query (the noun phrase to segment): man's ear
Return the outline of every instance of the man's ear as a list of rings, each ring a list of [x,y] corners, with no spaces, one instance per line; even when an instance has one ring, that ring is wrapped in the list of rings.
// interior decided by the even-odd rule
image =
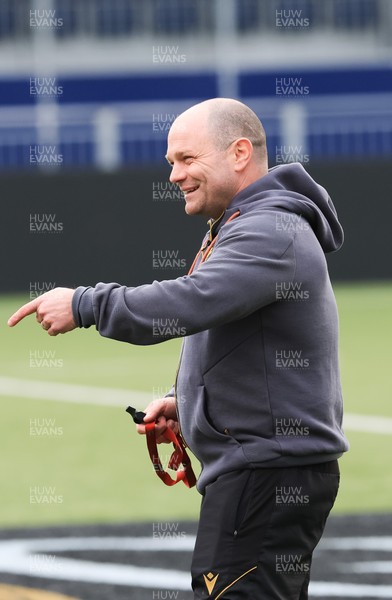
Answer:
[[[251,160],[253,155],[253,146],[251,142],[248,138],[238,138],[233,145],[233,149],[235,157],[235,166],[234,164],[235,171],[239,172],[244,170]]]

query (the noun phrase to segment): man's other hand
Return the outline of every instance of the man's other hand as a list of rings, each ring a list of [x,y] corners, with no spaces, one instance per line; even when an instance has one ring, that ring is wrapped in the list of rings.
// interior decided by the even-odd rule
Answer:
[[[152,401],[144,411],[146,415],[144,418],[144,423],[148,423],[155,422],[155,431],[157,443],[170,443],[163,434],[167,428],[173,429],[174,433],[178,433],[179,428],[178,428],[175,397],[171,396]],[[146,433],[144,424],[136,425],[137,432],[141,435]]]

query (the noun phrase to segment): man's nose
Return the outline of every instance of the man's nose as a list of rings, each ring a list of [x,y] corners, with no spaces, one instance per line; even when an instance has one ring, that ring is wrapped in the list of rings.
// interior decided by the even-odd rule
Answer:
[[[184,180],[186,177],[184,166],[183,166],[179,164],[173,164],[169,179],[171,183],[178,183]]]

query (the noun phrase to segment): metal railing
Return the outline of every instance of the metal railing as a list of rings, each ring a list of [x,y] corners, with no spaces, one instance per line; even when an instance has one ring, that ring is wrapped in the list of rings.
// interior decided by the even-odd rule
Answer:
[[[108,171],[134,164],[165,164],[166,140],[168,130],[175,117],[189,105],[182,102],[122,103],[110,105],[68,105],[57,108],[45,123],[36,107],[0,108],[0,170],[19,169],[39,169],[46,172],[61,168],[91,167]],[[316,97],[303,102],[297,100],[285,102],[274,99],[244,99],[261,118],[267,132],[270,164],[275,164],[297,161],[305,164],[313,160],[336,160],[342,158],[380,158],[392,155],[392,94],[380,94],[361,97]]]

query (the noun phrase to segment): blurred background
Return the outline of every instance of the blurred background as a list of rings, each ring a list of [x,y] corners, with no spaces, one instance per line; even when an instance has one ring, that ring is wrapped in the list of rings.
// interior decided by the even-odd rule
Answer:
[[[129,403],[140,409],[166,393],[174,381],[180,347],[179,339],[144,349],[101,338],[92,329],[50,339],[31,317],[10,330],[5,321],[20,305],[57,286],[93,285],[99,281],[116,281],[131,286],[186,274],[207,225],[202,218],[185,216],[181,194],[168,180],[170,170],[165,160],[167,130],[178,114],[198,101],[217,96],[236,97],[251,106],[261,118],[267,133],[270,166],[299,161],[330,193],[347,236],[342,251],[327,257],[341,319],[341,365],[345,405],[345,429],[352,448],[341,460],[342,482],[331,525],[337,540],[329,538],[315,558],[313,594],[322,597],[392,598],[391,561],[391,529],[392,472],[387,463],[392,451],[391,335],[392,331],[391,200],[392,118],[392,1],[381,0],[0,0],[0,409],[0,539],[60,535],[127,535],[172,537],[165,549],[176,543],[175,536],[187,538],[176,555],[157,552],[153,562],[167,571],[175,565],[186,575],[195,532],[180,523],[197,520],[201,497],[181,485],[168,489],[156,478],[142,437],[137,436],[125,408]],[[89,583],[69,585],[58,562],[49,572],[45,556],[16,561],[6,544],[0,545],[0,582],[63,591],[84,600],[178,598],[161,590],[169,585],[166,579],[151,593],[155,578],[117,564],[118,579],[105,579],[101,561],[152,565],[146,552],[118,551],[116,538],[111,539],[117,552],[83,553],[86,560],[99,560]],[[171,586],[189,590],[189,582],[177,574],[172,575]],[[355,557],[369,560],[368,566],[341,567]],[[162,462],[168,462],[167,448],[161,448]],[[0,597],[9,599],[6,588],[0,586]]]
[[[253,107],[266,127],[270,166],[298,161],[329,190],[347,235],[343,250],[328,258],[341,316],[341,361],[347,413],[346,426],[353,450],[342,461],[345,477],[336,510],[343,512],[389,511],[392,475],[384,470],[382,457],[391,453],[392,389],[389,374],[392,295],[390,261],[392,124],[392,1],[386,0],[100,0],[0,0],[0,135],[1,245],[2,275],[0,279],[1,333],[0,388],[3,408],[2,469],[9,476],[3,482],[1,520],[4,524],[101,521],[154,518],[157,496],[162,514],[190,518],[197,517],[198,497],[183,490],[168,493],[156,479],[145,455],[144,440],[137,438],[122,408],[132,401],[139,408],[168,391],[175,376],[179,346],[178,340],[151,348],[136,348],[99,338],[94,331],[78,331],[62,338],[47,338],[31,318],[9,331],[5,319],[22,303],[58,285],[74,286],[114,280],[131,286],[186,273],[207,224],[200,218],[189,219],[184,213],[181,195],[168,181],[169,169],[164,158],[167,132],[176,116],[194,103],[215,96],[237,97]],[[48,507],[29,501],[29,487],[53,484],[65,501]]]
[[[79,0],[0,0],[0,171],[3,209],[2,230],[3,254],[13,247],[13,266],[0,281],[1,291],[27,290],[29,280],[52,280],[54,274],[66,285],[112,278],[135,284],[152,279],[150,233],[158,248],[165,247],[168,227],[175,231],[182,254],[189,262],[206,224],[184,219],[179,193],[167,180],[169,172],[164,159],[167,132],[176,115],[197,101],[216,96],[237,97],[250,105],[260,117],[267,131],[270,165],[299,161],[329,190],[345,227],[347,240],[344,250],[330,259],[331,273],[335,280],[384,279],[392,275],[387,245],[391,219],[389,164],[392,153],[392,3],[388,0],[242,0]],[[30,234],[40,232],[34,224],[37,219],[53,219],[62,230],[61,242]],[[138,252],[138,261],[130,270],[126,260],[113,262],[112,247],[117,254]]]

